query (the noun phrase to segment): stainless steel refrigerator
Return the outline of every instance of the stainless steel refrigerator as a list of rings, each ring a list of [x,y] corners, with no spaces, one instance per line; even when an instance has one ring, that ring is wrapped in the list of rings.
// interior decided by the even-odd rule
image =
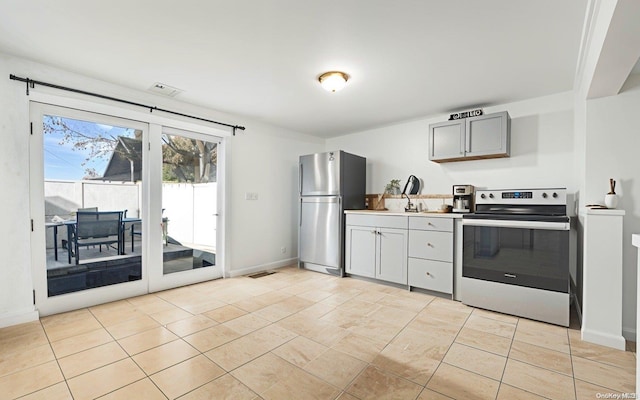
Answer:
[[[299,163],[299,192],[300,198],[299,231],[299,267],[335,275],[344,276],[344,209],[363,209],[365,204],[366,168],[366,158],[341,151],[327,152],[301,156]]]

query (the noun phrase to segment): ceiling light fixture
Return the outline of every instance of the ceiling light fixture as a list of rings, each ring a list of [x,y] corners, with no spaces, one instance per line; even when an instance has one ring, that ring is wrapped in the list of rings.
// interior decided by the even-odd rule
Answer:
[[[322,87],[326,90],[330,92],[335,92],[341,90],[345,86],[347,81],[349,77],[346,73],[338,71],[332,71],[321,74],[318,79]]]

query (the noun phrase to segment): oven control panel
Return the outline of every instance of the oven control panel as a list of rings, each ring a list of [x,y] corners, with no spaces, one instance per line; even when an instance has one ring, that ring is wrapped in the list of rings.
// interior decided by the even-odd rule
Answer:
[[[537,205],[567,205],[566,188],[540,188],[538,189],[528,189],[514,190],[510,189],[492,190],[476,190],[475,197],[476,195],[475,204],[503,204],[514,205],[518,204]]]
[[[529,191],[514,191],[508,192],[504,191],[506,192],[502,192],[502,198],[505,199],[522,199],[529,198],[529,199],[533,198],[533,192]]]

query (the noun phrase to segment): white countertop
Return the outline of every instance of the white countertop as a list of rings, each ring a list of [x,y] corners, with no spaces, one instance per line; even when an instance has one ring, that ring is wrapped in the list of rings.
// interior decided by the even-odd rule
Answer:
[[[416,213],[410,212],[385,211],[379,210],[345,210],[344,213],[347,214],[354,214],[377,215],[404,216],[413,217],[427,217],[446,218],[450,218],[455,219],[462,218],[463,214],[457,213],[426,212],[420,212]]]

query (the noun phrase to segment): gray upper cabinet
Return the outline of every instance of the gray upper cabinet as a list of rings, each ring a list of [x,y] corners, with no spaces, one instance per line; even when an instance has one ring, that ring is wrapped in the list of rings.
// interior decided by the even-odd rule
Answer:
[[[437,162],[442,162],[503,157],[510,157],[510,118],[507,111],[462,119],[432,124],[429,127],[429,160]]]
[[[429,144],[429,159],[435,161],[464,158],[464,149],[463,144],[465,141],[465,120],[457,120],[443,122],[430,125]]]

